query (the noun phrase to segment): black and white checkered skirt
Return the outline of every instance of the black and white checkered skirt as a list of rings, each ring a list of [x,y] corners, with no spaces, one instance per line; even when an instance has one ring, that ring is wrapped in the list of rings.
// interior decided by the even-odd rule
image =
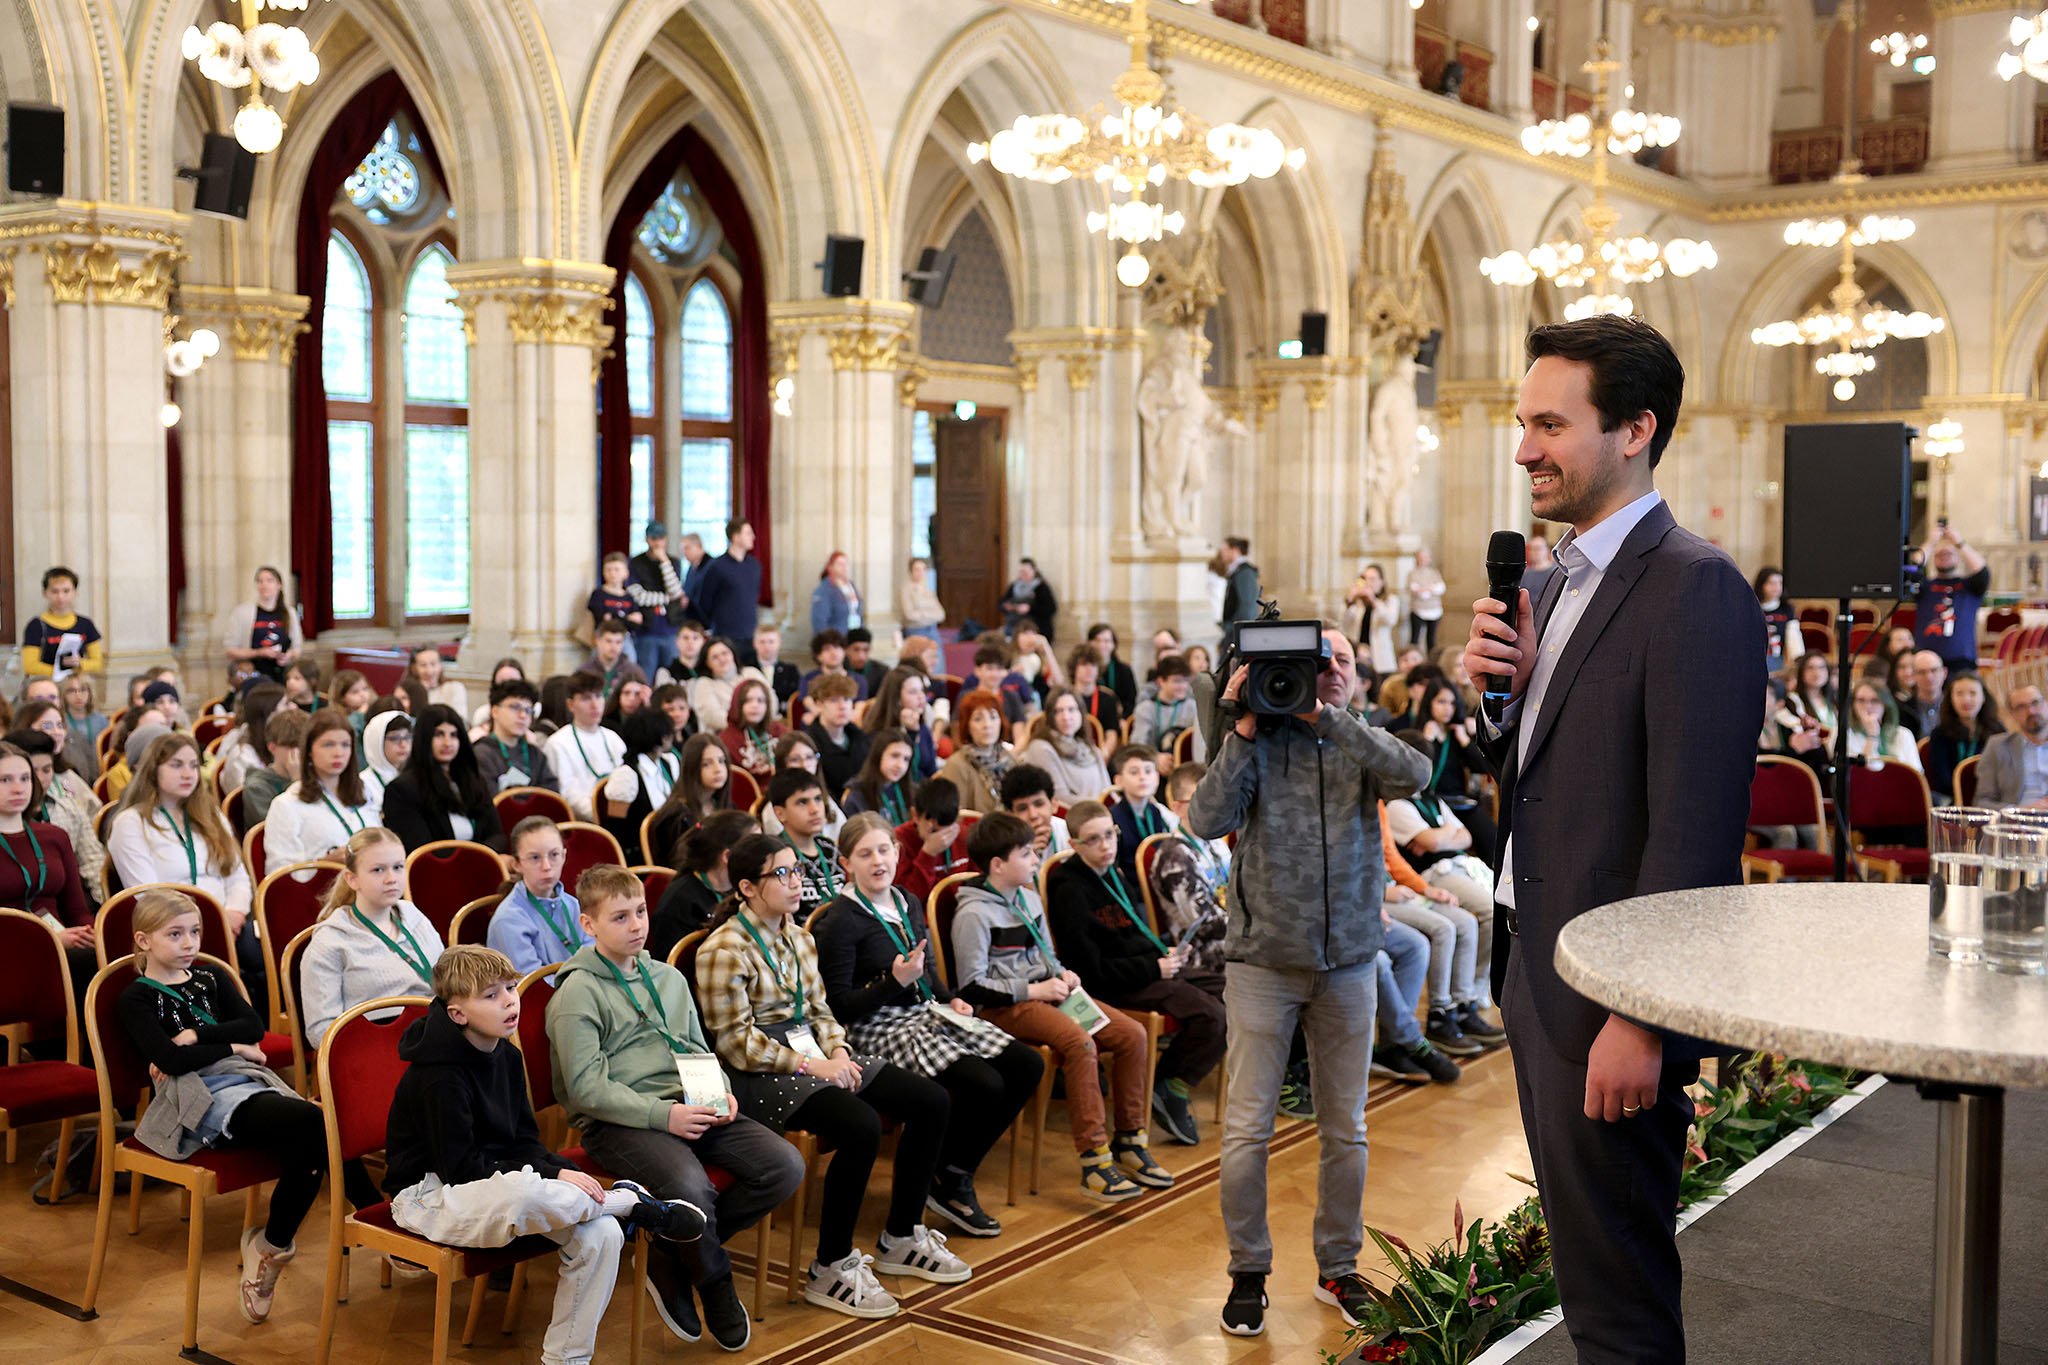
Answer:
[[[845,1026],[849,1041],[856,1050],[878,1056],[929,1079],[963,1057],[991,1058],[1003,1051],[1011,1039],[1002,1032],[959,1029],[938,1019],[924,1006],[887,1005],[859,1022]]]

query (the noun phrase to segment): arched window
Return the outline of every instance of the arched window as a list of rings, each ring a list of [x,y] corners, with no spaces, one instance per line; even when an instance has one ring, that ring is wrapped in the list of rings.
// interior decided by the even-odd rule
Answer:
[[[405,611],[406,617],[459,616],[469,611],[469,485],[467,340],[446,274],[455,261],[443,247],[434,244],[420,254],[409,277],[404,300],[405,456],[407,556]]]
[[[710,555],[724,553],[725,525],[733,510],[732,466],[737,427],[734,419],[732,315],[724,295],[710,278],[701,278],[687,292],[681,312],[681,439],[678,465],[681,493],[680,534],[697,533]]]
[[[375,382],[372,333],[374,295],[362,257],[346,237],[336,230],[328,241],[326,301],[322,329],[322,374],[327,396],[332,556],[332,604],[336,620],[373,617],[377,600],[374,513],[376,502]]]
[[[636,274],[628,273],[625,286],[625,354],[632,435],[630,459],[631,475],[631,524],[636,532],[658,516],[654,475],[658,430],[656,411],[656,334],[652,308],[645,286]]]

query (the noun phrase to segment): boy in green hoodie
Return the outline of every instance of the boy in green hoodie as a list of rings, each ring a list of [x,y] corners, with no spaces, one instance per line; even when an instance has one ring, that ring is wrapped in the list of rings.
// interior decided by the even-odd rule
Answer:
[[[648,1290],[666,1326],[685,1341],[698,1341],[706,1325],[722,1348],[739,1351],[750,1339],[750,1319],[733,1286],[731,1263],[720,1243],[764,1218],[793,1193],[806,1175],[797,1151],[768,1128],[738,1114],[681,973],[643,952],[649,926],[644,891],[638,877],[617,865],[599,865],[584,872],[575,889],[583,929],[594,940],[564,965],[546,1015],[556,1092],[591,1157],[609,1172],[642,1185],[662,1200],[685,1200],[709,1215],[705,1235],[690,1243],[655,1242],[649,1261]],[[722,1193],[713,1187],[705,1167],[716,1167],[734,1179]]]

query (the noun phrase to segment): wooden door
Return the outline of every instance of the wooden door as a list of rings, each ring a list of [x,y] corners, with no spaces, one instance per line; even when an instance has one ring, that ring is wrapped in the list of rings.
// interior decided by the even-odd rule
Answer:
[[[1000,625],[999,599],[1006,582],[1006,492],[1003,477],[1003,415],[984,412],[964,421],[949,417],[935,422],[936,478],[934,523],[931,534],[936,582],[948,614],[946,624],[955,626],[969,617],[986,629]]]

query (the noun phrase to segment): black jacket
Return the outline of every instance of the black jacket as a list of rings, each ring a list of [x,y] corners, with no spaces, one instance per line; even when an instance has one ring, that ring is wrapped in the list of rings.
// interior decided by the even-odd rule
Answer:
[[[890,973],[899,951],[887,928],[849,894],[842,894],[821,907],[806,926],[816,942],[821,977],[832,1016],[846,1026],[859,1022],[886,1005],[915,1007],[921,999],[915,983],[899,985]],[[915,896],[901,892],[911,944],[927,943],[923,977],[933,999],[943,1003],[952,1001],[953,993],[938,976],[923,908]]]
[[[399,1056],[410,1065],[397,1086],[388,1118],[385,1191],[394,1196],[432,1173],[451,1186],[529,1167],[550,1179],[571,1168],[542,1143],[528,1095],[521,1050],[506,1040],[487,1053],[474,1046],[436,998],[425,1016],[408,1027],[399,1045]]]
[[[804,733],[809,736],[819,751],[819,777],[830,800],[838,801],[866,761],[872,737],[856,723],[849,723],[842,732],[847,744],[843,747],[833,744],[822,722],[815,722],[805,728]]]
[[[1240,558],[1226,575],[1226,587],[1222,607],[1221,622],[1226,630],[1235,622],[1256,618],[1259,612],[1260,586],[1258,568],[1247,558]]]
[[[651,627],[672,630],[684,620],[688,610],[686,602],[671,602],[666,598],[667,588],[660,560],[650,552],[644,551],[628,561],[632,584],[642,591],[634,596],[641,604],[643,619],[642,632]],[[670,567],[674,570],[679,587],[687,582],[687,570],[682,561],[674,555],[666,555]],[[649,603],[648,598],[659,598],[658,604]]]
[[[680,940],[698,929],[708,928],[721,897],[694,874],[684,871],[676,874],[667,887],[651,918],[645,951],[658,961],[666,961],[668,954]]]
[[[415,781],[412,772],[401,772],[386,788],[382,809],[384,825],[397,834],[409,853],[430,842],[456,838],[448,814],[429,803]],[[464,812],[474,825],[470,840],[487,846],[498,852],[507,852],[506,838],[493,803],[487,800],[477,808]]]
[[[1047,915],[1061,960],[1079,975],[1086,990],[1101,999],[1113,1002],[1161,980],[1158,962],[1162,955],[1117,903],[1105,877],[1122,877],[1116,867],[1100,876],[1075,856],[1062,862],[1049,876]],[[1144,914],[1141,894],[1134,880],[1123,878],[1123,888],[1138,916]]]

